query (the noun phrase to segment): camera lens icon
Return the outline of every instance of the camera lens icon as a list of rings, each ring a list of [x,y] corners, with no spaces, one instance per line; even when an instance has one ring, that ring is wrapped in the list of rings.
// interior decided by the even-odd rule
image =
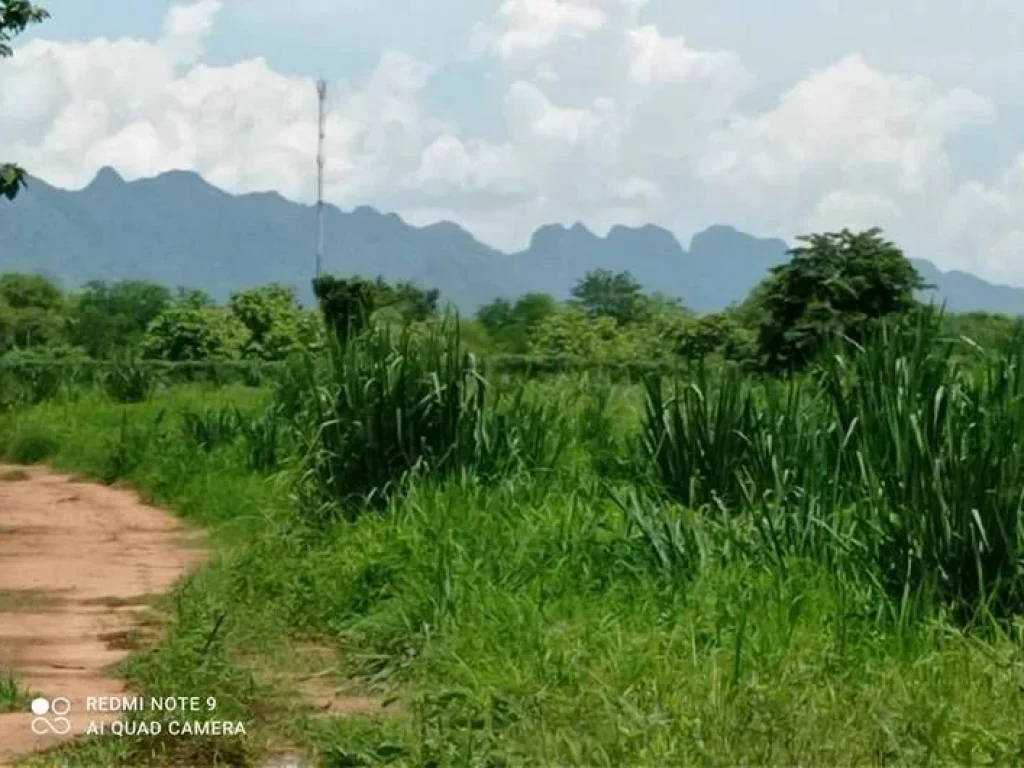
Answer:
[[[31,724],[31,729],[34,734],[39,735],[53,734],[58,735],[66,735],[71,730],[71,723],[67,716],[71,710],[71,701],[65,697],[57,697],[51,700],[39,696],[31,702],[30,709],[34,717]]]

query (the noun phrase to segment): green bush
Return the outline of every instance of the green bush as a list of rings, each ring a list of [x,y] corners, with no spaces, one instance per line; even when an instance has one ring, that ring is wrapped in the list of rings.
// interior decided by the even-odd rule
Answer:
[[[388,326],[375,327],[344,345],[332,342],[326,367],[319,369],[308,359],[303,376],[296,373],[277,391],[282,412],[294,414],[306,467],[307,488],[312,492],[310,503],[320,519],[350,514],[359,503],[382,504],[413,473],[440,477],[463,471],[486,476],[523,465],[550,466],[559,434],[553,428],[558,415],[550,402],[527,402],[522,393],[502,398],[484,378],[475,359],[461,348],[458,322],[414,328],[409,326],[395,334]]]
[[[914,327],[884,325],[863,347],[847,341],[816,370],[813,379],[757,382],[726,371],[715,385],[703,379],[683,385],[653,377],[647,382],[643,446],[666,491],[683,505],[751,515],[766,546],[781,562],[786,556],[815,554],[833,563],[856,551],[856,561],[897,599],[930,591],[966,612],[984,607],[1003,616],[1024,608],[1024,572],[1022,568],[1024,453],[1018,436],[1024,431],[1024,350],[1016,339],[999,356],[969,355],[940,336],[941,319],[923,312]]]
[[[234,442],[241,433],[241,418],[237,409],[232,407],[208,407],[201,410],[185,410],[181,412],[181,430],[188,444],[195,446],[204,452],[209,453]]]
[[[15,463],[28,465],[41,463],[56,453],[60,447],[60,442],[54,435],[47,432],[30,431],[26,433],[16,433],[7,451],[7,457]]]
[[[257,472],[264,473],[275,471],[280,467],[286,451],[286,423],[278,406],[273,403],[256,417],[246,417],[239,413],[237,424],[246,444],[249,467]]]
[[[126,355],[117,359],[104,373],[103,378],[104,388],[108,395],[117,402],[124,403],[139,403],[150,397],[156,386],[156,375],[153,368],[145,365],[133,355]]]

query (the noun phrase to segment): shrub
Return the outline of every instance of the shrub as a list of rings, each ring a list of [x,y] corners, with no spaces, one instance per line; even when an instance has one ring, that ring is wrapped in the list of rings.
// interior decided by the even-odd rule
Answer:
[[[857,563],[897,599],[930,591],[968,614],[983,607],[1003,616],[1024,607],[1024,572],[1021,565],[1024,453],[1018,438],[1024,428],[1024,349],[1017,338],[997,357],[976,354],[973,359],[939,336],[940,319],[923,312],[914,327],[883,325],[864,347],[846,341],[807,379],[756,383],[726,371],[716,384],[703,379],[686,384],[653,377],[647,381],[643,444],[667,494],[687,506],[726,509],[733,515],[749,514],[779,563],[788,555],[816,554],[835,564],[855,551]]]
[[[9,459],[15,463],[28,465],[41,463],[58,452],[61,442],[53,435],[46,432],[31,431],[31,432],[16,434],[7,452]]]
[[[150,396],[156,387],[156,375],[152,368],[146,366],[133,355],[126,355],[119,358],[105,372],[103,378],[104,389],[113,400],[122,403],[137,403],[142,402]]]
[[[318,369],[310,359],[279,391],[282,412],[294,414],[305,462],[307,488],[312,494],[311,503],[321,518],[349,514],[361,502],[382,504],[413,472],[442,478],[460,470],[486,476],[528,463],[547,465],[555,451],[548,442],[556,416],[552,403],[527,403],[522,395],[501,399],[486,381],[474,357],[462,351],[457,320],[420,328],[406,327],[397,334],[386,326],[375,328],[344,346],[332,342],[326,368]]]

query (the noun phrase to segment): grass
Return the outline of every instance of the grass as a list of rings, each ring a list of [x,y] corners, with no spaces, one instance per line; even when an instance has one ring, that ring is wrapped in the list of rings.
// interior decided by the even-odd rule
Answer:
[[[0,714],[16,712],[27,711],[31,699],[29,695],[6,669],[0,668]]]
[[[0,613],[8,613],[30,611],[41,608],[43,609],[57,605],[62,601],[59,595],[44,590],[28,589],[21,590],[0,590]],[[0,533],[4,532],[0,528]]]
[[[526,383],[504,379],[508,401],[456,388],[474,375],[447,347],[348,350],[368,356],[358,365],[309,371],[277,393],[249,388],[172,387],[138,403],[121,404],[100,393],[50,401],[0,418],[0,447],[8,454],[28,439],[49,441],[48,463],[96,478],[123,480],[209,530],[216,557],[163,603],[167,632],[158,646],[132,655],[122,672],[146,694],[217,696],[225,717],[249,723],[248,740],[103,739],[76,745],[32,764],[252,764],[283,745],[297,746],[324,765],[453,765],[1014,764],[1024,761],[1023,630],[1012,596],[1018,547],[1010,533],[1019,513],[1010,495],[985,495],[1016,477],[1016,450],[1008,439],[1020,411],[1012,357],[971,368],[944,363],[936,338],[866,350],[812,379],[773,386],[714,371],[685,390],[666,380],[635,388],[575,373]],[[388,714],[322,717],[295,696],[308,669],[292,650],[306,644],[335,653],[339,679],[356,693],[399,701]],[[311,515],[308,482],[325,486],[383,457],[393,462],[358,488],[362,494],[392,484],[368,504],[346,497],[352,515]],[[911,544],[910,576],[893,584],[884,555]],[[960,514],[973,501],[991,547],[973,542]],[[503,461],[486,464],[485,436],[501,433]],[[337,443],[323,443],[315,428],[347,417]],[[925,578],[936,567],[952,576],[946,583]],[[325,407],[318,424],[309,407]],[[527,460],[541,446],[545,461]]]

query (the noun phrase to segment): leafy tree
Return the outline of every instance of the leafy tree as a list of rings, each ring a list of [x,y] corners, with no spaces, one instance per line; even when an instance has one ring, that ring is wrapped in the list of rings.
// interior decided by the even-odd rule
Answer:
[[[488,331],[495,334],[508,327],[512,324],[512,304],[508,299],[498,298],[484,305],[477,310],[476,317],[479,321]]]
[[[642,320],[648,305],[647,298],[639,284],[628,271],[615,274],[609,269],[595,269],[584,276],[572,290],[573,302],[584,310],[589,317],[609,317],[619,323],[627,324]]]
[[[149,326],[141,344],[142,356],[177,362],[238,359],[249,338],[249,331],[234,314],[220,307],[197,307],[186,302],[176,302],[164,310]]]
[[[325,324],[329,330],[333,332],[342,343],[361,332],[368,324],[375,306],[376,284],[361,278],[340,279],[330,275],[325,275],[313,280],[313,289],[321,310]]]
[[[529,350],[532,354],[575,357],[591,359],[617,359],[629,356],[633,352],[629,338],[615,320],[607,315],[591,319],[580,307],[572,305],[549,316],[539,324]]]
[[[43,276],[11,273],[0,276],[0,351],[15,347],[23,348],[50,345],[60,342],[64,337],[64,294],[58,286]]]
[[[64,295],[60,287],[44,276],[16,273],[8,273],[0,276],[0,298],[9,306],[15,309],[35,308],[47,310],[58,311],[62,308],[64,301]]]
[[[298,303],[295,290],[290,287],[275,283],[235,293],[231,298],[229,304],[232,314],[248,329],[249,337],[243,350],[243,356],[256,359],[273,360],[283,359],[303,344],[309,341],[309,323]]]
[[[511,319],[513,324],[528,330],[535,328],[547,318],[554,314],[558,309],[558,303],[552,296],[542,293],[528,293],[521,296],[512,307]]]
[[[684,336],[695,322],[692,313],[683,306],[680,300],[655,294],[647,298],[642,321],[626,326],[634,353],[638,357],[650,360],[668,359],[679,355],[679,350]]]
[[[742,302],[731,306],[725,310],[725,314],[741,326],[756,332],[765,320],[766,316],[766,303],[773,278],[770,274],[756,285]]]
[[[209,308],[215,306],[213,298],[205,291],[201,289],[185,287],[178,287],[176,291],[174,300],[176,304],[189,306],[195,308]]]
[[[916,307],[914,292],[927,287],[913,266],[898,247],[884,239],[878,228],[860,232],[845,229],[836,233],[815,234],[798,238],[802,244],[791,250],[792,259],[789,263],[773,268],[763,291],[763,316],[759,326],[758,345],[768,369],[777,371],[798,369],[814,359],[832,337],[840,334],[856,340],[862,339],[877,319]]]
[[[12,56],[13,50],[10,44],[11,40],[26,29],[29,25],[41,22],[50,16],[46,10],[25,0],[0,0],[0,59]],[[0,195],[10,200],[14,199],[22,187],[26,185],[24,169],[12,163],[0,163]]]
[[[713,313],[701,317],[689,324],[679,339],[678,351],[682,356],[692,359],[700,358],[710,354],[723,351],[726,346],[739,330],[738,324],[723,313]]]
[[[489,335],[506,351],[519,354],[527,352],[537,328],[559,309],[557,301],[549,295],[541,293],[526,293],[513,304],[506,299],[497,299],[480,308],[477,313],[477,318],[486,329]]]
[[[393,286],[385,281],[381,276],[373,284],[373,309],[390,308],[406,323],[420,322],[437,313],[440,296],[439,289],[424,289],[411,282],[401,282]]]
[[[87,283],[73,301],[69,311],[68,324],[70,341],[85,350],[91,357],[106,358],[121,350],[128,349],[139,344],[149,325],[171,302],[171,292],[164,286],[143,281],[126,280],[114,283],[95,281]]]

